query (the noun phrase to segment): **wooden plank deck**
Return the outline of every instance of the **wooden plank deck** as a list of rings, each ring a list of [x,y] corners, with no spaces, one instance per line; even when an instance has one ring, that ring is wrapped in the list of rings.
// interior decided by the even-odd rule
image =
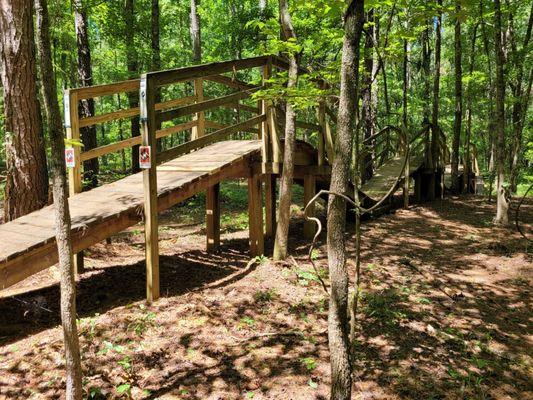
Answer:
[[[245,177],[249,175],[253,161],[259,160],[261,148],[261,141],[225,141],[216,143],[163,164],[157,167],[158,193],[158,210],[162,211],[228,178]],[[112,183],[72,196],[69,201],[72,222],[73,244],[73,252],[78,252],[137,223],[142,219],[144,202],[142,173],[138,173]],[[57,249],[55,244],[54,213],[52,205],[0,226],[0,290],[8,287],[40,271],[57,263]]]
[[[362,185],[361,192],[373,200],[377,201],[385,195],[386,195],[399,176],[402,170],[404,157],[394,157],[376,170],[372,178]],[[410,169],[411,175],[422,166],[424,159],[422,155],[412,155],[410,158]]]

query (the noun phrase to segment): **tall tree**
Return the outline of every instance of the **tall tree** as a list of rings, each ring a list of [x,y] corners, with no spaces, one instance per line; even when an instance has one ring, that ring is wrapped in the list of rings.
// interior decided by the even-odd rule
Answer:
[[[6,222],[43,207],[48,201],[48,177],[46,163],[44,139],[42,135],[42,124],[35,80],[36,72],[33,51],[33,23],[32,14],[33,6],[31,0],[2,0],[0,4],[0,22],[1,76],[4,100],[6,141],[5,148],[7,173],[5,189],[4,216]]]
[[[190,0],[190,31],[192,47],[193,52],[192,57],[193,63],[197,64],[201,63],[202,57],[201,31],[200,24],[200,18],[198,14],[197,8],[199,0]]]
[[[456,0],[455,9],[455,29],[454,38],[455,58],[454,62],[455,76],[455,101],[454,124],[451,165],[452,190],[456,193],[460,192],[459,171],[459,154],[463,112],[462,111],[462,106],[463,102],[462,97],[462,57],[461,34],[461,24],[460,20],[461,4],[459,0]],[[463,179],[467,179],[466,175],[464,175],[466,169],[463,169]]]
[[[331,364],[331,392],[330,399],[335,400],[347,400],[351,398],[351,375],[349,333],[349,327],[347,315],[348,307],[348,276],[346,264],[345,234],[346,218],[346,201],[342,198],[331,194],[328,201],[327,232],[328,263],[331,285],[331,290],[328,315],[328,334]],[[344,21],[344,33],[340,79],[341,83],[338,113],[338,131],[334,149],[335,155],[332,167],[330,191],[336,193],[344,194],[348,192],[348,183],[350,179],[350,165],[353,137],[356,133],[356,111],[358,95],[357,91],[359,75],[358,69],[360,56],[359,46],[364,22],[364,0],[349,0]]]
[[[504,66],[505,60],[502,39],[502,16],[500,0],[494,0],[494,40],[496,59],[496,77],[495,81],[496,91],[496,105],[494,120],[495,133],[497,143],[496,148],[496,174],[497,208],[494,223],[500,225],[508,225],[508,213],[509,205],[506,196],[504,184],[505,180],[505,93]]]
[[[474,96],[471,80],[469,82],[466,88],[466,120],[464,154],[465,159],[463,176],[464,174],[463,186],[462,191],[468,193],[469,189],[469,184],[471,173],[471,149],[472,127],[473,98]],[[477,33],[479,24],[478,22],[474,26],[472,35],[469,67],[468,74],[469,78],[471,79],[474,71],[474,66],[476,58],[475,54]]]
[[[294,168],[294,158],[296,143],[296,113],[293,106],[290,101],[286,101],[286,107],[285,134],[284,145],[283,168],[280,186],[278,220],[275,238],[273,258],[276,260],[282,260],[286,258],[288,254],[288,239],[290,219],[290,210]],[[294,29],[289,11],[288,0],[279,0],[279,7],[281,26],[283,37],[285,41],[296,40],[296,34]],[[298,55],[292,51],[288,51],[289,67],[287,88],[289,91],[297,86],[298,80]]]
[[[56,82],[52,62],[52,55],[49,30],[49,22],[47,0],[35,0],[37,32],[37,40],[40,68],[39,68],[42,85],[42,96],[44,100],[51,146],[51,159],[53,178],[53,194],[55,214],[55,223],[56,239],[59,258],[60,280],[60,305],[65,349],[66,369],[66,399],[71,400],[81,400],[83,395],[82,386],[82,376],[79,345],[76,322],[76,292],[71,241],[71,226],[68,199],[68,190],[66,178],[66,169],[64,161],[64,138],[60,110],[58,102]]]
[[[135,4],[134,0],[126,0],[124,11],[124,30],[124,37],[126,49],[126,65],[128,73],[128,79],[134,79],[138,78],[138,56],[136,48],[134,35],[136,30],[135,15]],[[137,172],[140,170],[139,163],[139,145],[137,145],[132,147],[132,155],[131,159],[132,163],[131,168],[133,172]],[[140,136],[140,125],[139,116],[131,117],[131,137],[135,137]],[[138,93],[130,92],[128,95],[128,104],[130,108],[135,108],[139,106],[139,102]]]
[[[91,53],[90,49],[87,18],[86,10],[82,0],[73,0],[72,3],[74,10],[74,17],[77,47],[77,65],[79,85],[84,87],[93,85]],[[98,157],[84,162],[84,180],[88,183],[89,187],[95,187],[98,183],[98,174],[99,168]],[[96,126],[91,126],[80,129],[82,142],[86,151],[97,147],[97,137]],[[81,99],[79,109],[80,117],[89,117],[95,114],[94,99]]]
[[[436,175],[439,164],[439,105],[440,91],[441,57],[442,27],[442,0],[436,0],[437,10],[437,17],[435,21],[435,48],[434,71],[433,91],[432,124],[431,147],[431,165],[433,169],[429,186],[429,199],[435,199],[436,183]]]
[[[533,4],[532,2],[530,11],[528,24],[521,49],[517,49],[515,32],[514,27],[514,16],[512,12],[509,12],[509,28],[511,35],[512,45],[511,47],[514,64],[517,76],[515,82],[511,83],[513,95],[513,101],[511,118],[513,135],[512,134],[511,157],[510,182],[510,188],[511,192],[516,193],[518,180],[519,165],[521,156],[522,140],[522,132],[524,127],[525,115],[528,108],[529,101],[529,97],[531,90],[531,78],[527,82],[525,91],[523,86],[524,74],[524,62],[527,56],[533,25]]]
[[[373,97],[375,93],[373,89],[374,86],[373,81],[377,72],[374,60],[374,43],[376,42],[374,9],[370,9],[366,14],[366,22],[367,26],[365,34],[364,53],[364,73],[362,79],[362,89],[361,93],[362,101],[362,114],[365,140],[371,137],[375,134],[375,116],[374,101]],[[371,178],[373,174],[373,156],[372,151],[374,143],[371,143],[366,147],[370,149],[365,152],[363,179],[365,181]]]
[[[159,0],[151,0],[151,44],[152,54],[151,67],[152,71],[157,71],[161,69],[160,39],[160,13]]]

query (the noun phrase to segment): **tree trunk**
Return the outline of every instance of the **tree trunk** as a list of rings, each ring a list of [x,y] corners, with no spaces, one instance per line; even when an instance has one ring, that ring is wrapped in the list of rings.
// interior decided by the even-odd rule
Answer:
[[[373,96],[374,60],[374,49],[375,33],[374,24],[375,20],[374,15],[374,9],[371,9],[367,12],[366,19],[368,26],[366,32],[364,48],[364,70],[361,95],[362,99],[362,114],[364,130],[364,135],[365,139],[372,137],[375,133],[375,114]],[[374,169],[373,161],[374,155],[374,148],[375,140],[364,147],[364,160],[361,161],[364,163],[363,176],[363,183],[370,179],[373,175]]]
[[[33,50],[33,23],[32,14],[33,6],[31,0],[0,1],[0,20],[1,78],[3,87],[6,141],[5,145],[7,174],[5,187],[4,220],[9,221],[41,208],[48,203],[48,178],[42,124],[35,77],[36,71]]]
[[[201,42],[201,37],[200,18],[197,11],[198,0],[190,0],[190,31],[192,47],[192,60],[194,64],[200,64],[202,59]]]
[[[430,200],[435,199],[436,185],[436,174],[439,167],[440,169],[439,152],[439,129],[438,125],[439,115],[440,76],[441,61],[442,21],[442,0],[437,0],[437,11],[438,13],[435,26],[435,33],[436,37],[435,46],[435,66],[433,88],[432,128],[431,143],[431,166],[433,170],[429,186],[429,196]]]
[[[330,399],[335,400],[347,400],[351,398],[351,387],[352,383],[350,359],[349,328],[347,315],[348,299],[348,275],[346,265],[345,240],[346,212],[346,204],[345,200],[337,196],[330,195],[328,203],[327,230],[328,262],[331,285],[331,291],[328,316],[328,334],[331,364],[331,392]],[[348,183],[350,179],[350,164],[353,136],[356,132],[356,117],[359,56],[359,47],[364,21],[364,0],[359,0],[351,1],[345,16],[345,32],[343,41],[340,94],[338,116],[338,132],[335,144],[335,156],[332,168],[330,191],[338,193],[348,194]]]
[[[135,5],[134,0],[126,0],[124,11],[125,27],[124,37],[126,49],[126,61],[128,73],[128,79],[134,79],[138,78],[138,56],[135,44],[134,36],[136,29],[135,13],[134,9]],[[131,169],[133,173],[140,171],[139,162],[139,145],[132,146]],[[140,136],[140,125],[139,116],[131,117],[131,137],[136,137]],[[128,104],[129,108],[135,108],[139,106],[139,102],[138,93],[130,92],[128,95]]]
[[[290,219],[290,211],[294,166],[294,158],[296,142],[296,113],[290,101],[286,101],[286,108],[285,134],[284,147],[283,168],[280,185],[279,204],[279,213],[275,239],[273,256],[274,260],[282,260],[286,258],[288,254],[288,239]],[[281,25],[283,36],[285,41],[292,39],[296,40],[296,36],[288,8],[288,0],[279,0],[279,8]],[[290,63],[289,68],[287,89],[289,90],[296,87],[298,80],[298,64],[297,55],[293,54],[289,54],[289,59]]]
[[[497,209],[494,223],[500,225],[508,225],[508,213],[509,205],[506,197],[504,185],[505,177],[505,92],[504,69],[504,51],[502,41],[502,24],[501,17],[500,0],[494,0],[494,38],[496,58],[496,106],[494,124],[497,142],[496,151],[496,180],[497,202]]]
[[[468,193],[470,189],[469,182],[470,184],[471,168],[471,144],[472,122],[472,105],[473,95],[470,82],[467,87],[467,98],[466,121],[466,137],[464,149],[464,155],[465,159],[463,175],[464,176],[462,192]],[[472,37],[472,44],[470,57],[469,76],[471,78],[474,70],[476,41],[478,24],[474,26]]]
[[[52,63],[48,13],[46,0],[35,0],[36,9],[37,39],[42,87],[42,94],[44,101],[50,135],[51,151],[51,160],[53,175],[53,192],[55,215],[55,223],[56,239],[59,258],[60,280],[60,304],[65,348],[66,370],[66,399],[82,400],[82,376],[79,345],[76,322],[76,293],[71,242],[71,226],[68,199],[68,190],[66,178],[66,169],[64,161],[64,137],[61,116],[58,101],[56,83]]]
[[[515,68],[518,72],[514,88],[514,98],[512,112],[512,121],[513,133],[511,149],[510,189],[511,193],[516,193],[518,180],[519,166],[521,156],[522,140],[522,134],[524,123],[524,118],[528,108],[529,96],[531,89],[531,80],[529,80],[529,85],[525,86],[530,90],[523,91],[524,62],[530,41],[533,24],[533,2],[530,12],[528,25],[521,51],[519,53],[514,46],[513,51],[513,57],[515,61]],[[510,12],[509,16],[510,24],[510,28],[514,37],[514,23],[512,14]]]
[[[461,133],[462,121],[462,64],[461,25],[459,15],[461,11],[461,6],[460,1],[456,0],[455,11],[456,15],[455,22],[455,33],[454,37],[455,57],[455,101],[454,124],[454,129],[452,147],[451,170],[452,186],[452,190],[455,194],[460,192],[459,171],[459,154]],[[466,179],[465,173],[466,168],[463,168],[463,179]]]
[[[430,42],[429,38],[430,32],[428,23],[422,33],[421,41],[422,43],[422,57],[421,64],[422,68],[424,89],[425,93],[430,93],[430,89],[431,85],[430,80]],[[426,163],[431,166],[431,149],[430,132],[428,130],[424,139],[424,150],[426,157]],[[426,101],[423,106],[423,125],[426,125],[430,123],[431,114],[430,103]]]
[[[84,87],[93,85],[91,57],[89,42],[87,18],[85,9],[82,0],[73,0],[72,3],[74,10],[76,38],[77,42],[77,52],[78,56],[77,61],[78,77],[80,86]],[[83,165],[84,173],[84,181],[91,187],[96,187],[98,183],[98,176],[99,168],[98,157],[90,160],[85,161]],[[81,128],[80,132],[85,152],[97,147],[97,135],[95,126]],[[95,111],[94,103],[94,99],[82,99],[80,102],[79,116],[83,118],[93,116]]]

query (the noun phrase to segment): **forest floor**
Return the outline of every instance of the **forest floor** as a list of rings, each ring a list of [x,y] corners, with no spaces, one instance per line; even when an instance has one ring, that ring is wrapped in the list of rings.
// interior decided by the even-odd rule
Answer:
[[[98,244],[86,252],[89,271],[78,280],[78,314],[85,391],[90,398],[177,399],[328,399],[330,378],[327,339],[327,297],[306,258],[309,243],[303,239],[301,207],[295,205],[290,244],[294,260],[284,264],[261,258],[250,264],[247,241],[246,186],[235,183],[222,185],[223,216],[221,253],[214,255],[204,252],[203,196],[165,212],[161,218],[161,300],[150,306],[144,304],[143,226],[135,227],[114,238],[112,245]],[[490,223],[495,207],[479,197],[469,196],[423,204],[363,222],[362,269],[362,289],[355,350],[354,399],[533,399],[531,299],[533,255],[515,229],[494,229]],[[54,267],[0,293],[0,399],[60,399],[65,386],[62,335],[58,311],[59,303],[58,270]],[[324,236],[315,255],[321,274],[327,282],[327,256]],[[524,221],[533,221],[533,201],[528,200],[520,217]],[[353,281],[353,228],[348,235],[350,275]],[[301,192],[297,191],[295,204],[301,204]]]

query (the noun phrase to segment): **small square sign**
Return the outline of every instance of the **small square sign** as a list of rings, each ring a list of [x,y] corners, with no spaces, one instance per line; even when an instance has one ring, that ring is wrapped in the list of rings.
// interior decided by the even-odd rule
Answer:
[[[150,169],[151,167],[151,147],[149,146],[140,146],[139,149],[139,160],[140,168],[143,169]]]
[[[74,148],[66,148],[65,151],[65,159],[66,167],[69,168],[74,168],[75,166],[75,155]]]

